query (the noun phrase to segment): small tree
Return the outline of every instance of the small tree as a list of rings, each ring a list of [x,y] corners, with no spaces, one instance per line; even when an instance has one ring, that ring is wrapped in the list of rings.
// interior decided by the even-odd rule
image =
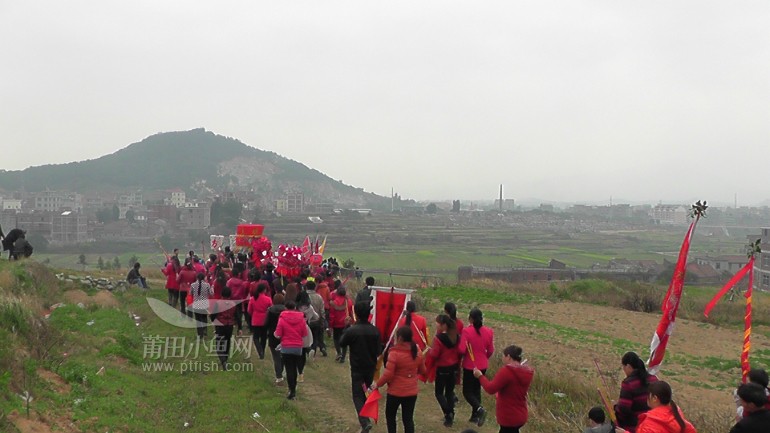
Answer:
[[[133,267],[135,263],[137,263],[139,260],[137,256],[136,255],[132,255],[128,262],[129,268]]]
[[[429,214],[436,214],[438,209],[436,204],[434,203],[430,203],[430,204],[426,206],[426,212]]]
[[[100,256],[99,255],[97,265],[100,270],[104,270],[105,266],[105,264],[103,258]]]
[[[113,265],[112,265],[115,270],[119,270],[121,268],[121,264],[118,256],[115,256],[115,257],[113,261]]]
[[[78,264],[80,264],[83,268],[84,272],[85,271],[87,264],[86,258],[85,254],[80,254],[78,258]]]

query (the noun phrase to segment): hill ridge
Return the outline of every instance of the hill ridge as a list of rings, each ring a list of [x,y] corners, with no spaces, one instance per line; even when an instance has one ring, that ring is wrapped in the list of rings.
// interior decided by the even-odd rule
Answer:
[[[340,182],[300,162],[246,144],[237,139],[216,134],[202,127],[185,131],[160,132],[106,155],[92,159],[61,164],[50,164],[14,171],[0,171],[0,188],[9,191],[42,191],[47,189],[68,190],[80,192],[100,191],[112,189],[145,189],[152,190],[182,188],[189,193],[195,188],[205,187],[216,191],[227,188],[248,189],[266,196],[280,196],[288,190],[300,191],[319,201],[334,199],[335,203],[382,208],[388,202],[386,198]]]

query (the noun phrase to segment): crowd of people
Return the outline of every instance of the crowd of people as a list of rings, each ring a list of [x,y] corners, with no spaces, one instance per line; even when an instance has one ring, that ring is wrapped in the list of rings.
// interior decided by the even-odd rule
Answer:
[[[445,427],[453,427],[458,402],[457,387],[469,408],[469,423],[479,427],[485,424],[489,410],[482,405],[482,391],[495,396],[495,417],[501,433],[519,432],[528,420],[527,395],[535,373],[524,358],[522,347],[511,343],[501,351],[501,367],[493,374],[487,370],[496,352],[493,329],[485,325],[482,311],[476,307],[469,310],[465,324],[458,314],[456,304],[447,302],[432,322],[435,332],[431,334],[428,319],[418,312],[416,302],[408,301],[387,345],[378,328],[370,322],[374,278],[368,277],[354,299],[347,291],[346,282],[339,279],[338,268],[330,266],[303,269],[296,278],[289,280],[278,275],[272,265],[258,266],[243,254],[234,254],[227,250],[219,254],[211,254],[205,263],[191,250],[182,262],[176,249],[162,269],[166,279],[169,305],[179,309],[181,315],[195,321],[197,337],[206,338],[209,323],[213,324],[218,355],[223,369],[227,371],[232,337],[249,332],[259,359],[264,359],[270,349],[276,385],[288,385],[287,399],[295,400],[307,361],[328,356],[326,339],[331,338],[336,362],[350,364],[352,401],[363,433],[373,429],[372,419],[361,414],[369,394],[380,388],[385,389],[385,417],[388,433],[398,431],[397,415],[400,410],[404,433],[415,432],[414,414],[421,381],[433,383],[435,399]],[[616,422],[608,422],[604,407],[596,406],[589,411],[585,433],[695,433],[695,428],[674,401],[671,385],[648,373],[643,360],[634,352],[627,352],[620,360],[625,377],[611,415]],[[737,406],[736,423],[730,433],[770,432],[768,374],[758,369],[749,373],[749,382],[738,387],[735,393]]]

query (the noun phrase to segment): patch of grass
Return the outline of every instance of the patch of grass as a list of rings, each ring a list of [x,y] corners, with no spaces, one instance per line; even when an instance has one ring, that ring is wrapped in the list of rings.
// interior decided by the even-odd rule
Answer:
[[[445,302],[451,301],[457,304],[466,305],[501,304],[510,304],[512,305],[525,303],[530,301],[531,297],[527,295],[511,292],[503,292],[480,288],[463,286],[451,286],[447,287],[439,287],[428,289],[423,289],[418,292],[420,296],[429,299]]]

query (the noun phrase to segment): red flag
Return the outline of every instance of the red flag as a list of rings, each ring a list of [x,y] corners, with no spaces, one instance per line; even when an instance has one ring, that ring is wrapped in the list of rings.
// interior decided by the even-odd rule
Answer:
[[[434,383],[436,376],[437,367],[435,363],[435,358],[429,356],[425,356],[424,361],[426,372],[424,375],[418,373],[418,379],[425,383],[425,382],[430,383]]]
[[[374,298],[373,319],[373,324],[380,330],[381,344],[390,344],[390,338],[394,333],[398,323],[405,309],[406,304],[411,298],[411,290],[406,290],[391,288],[382,288],[376,287],[371,291]]]
[[[650,357],[647,363],[649,374],[656,374],[658,371],[662,362],[670,335],[672,334],[684,284],[687,260],[692,235],[699,218],[699,216],[691,223],[683,241],[673,275],[667,292],[662,305],[662,316],[650,345]]]
[[[359,414],[358,416],[372,418],[377,424],[379,415],[379,400],[381,399],[381,395],[378,389],[376,389],[370,393]]]
[[[310,255],[311,249],[311,242],[309,236],[306,236],[306,237],[301,246],[301,254],[306,257]]]
[[[706,306],[704,310],[704,315],[707,317],[718,301],[720,299],[731,289],[748,273],[753,269],[754,262],[754,258],[752,256],[746,265],[733,276],[713,298],[709,302]],[[750,275],[754,275],[752,271]]]
[[[748,288],[746,294],[746,301],[745,324],[744,339],[741,357],[742,379],[743,383],[746,383],[748,374],[750,370],[749,355],[751,344],[750,345],[751,323],[752,302],[753,280],[753,264],[754,258],[752,257],[750,261],[752,267],[749,272],[749,277]]]

